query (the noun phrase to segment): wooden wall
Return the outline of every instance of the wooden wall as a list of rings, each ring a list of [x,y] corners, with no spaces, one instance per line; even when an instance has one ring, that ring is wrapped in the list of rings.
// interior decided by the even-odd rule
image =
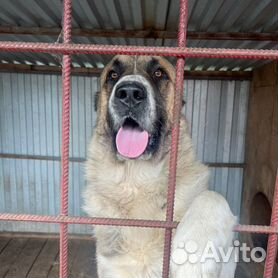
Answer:
[[[278,62],[274,62],[254,71],[253,80],[251,86],[249,104],[249,110],[247,126],[246,149],[246,156],[245,160],[247,165],[244,176],[243,197],[241,219],[240,223],[247,224],[256,224],[269,225],[275,182],[276,174],[278,163],[278,71]],[[267,243],[267,236],[263,235],[257,235],[241,234],[242,240],[254,246],[260,246],[265,248]]]

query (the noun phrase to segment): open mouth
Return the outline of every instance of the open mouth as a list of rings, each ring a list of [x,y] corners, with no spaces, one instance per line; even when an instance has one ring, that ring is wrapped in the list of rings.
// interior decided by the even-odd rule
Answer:
[[[148,145],[150,136],[148,132],[142,129],[138,123],[133,119],[131,118],[127,118],[124,122],[122,126],[118,131],[116,137],[116,143],[117,151],[123,156],[127,158],[137,158],[141,156],[145,151]]]

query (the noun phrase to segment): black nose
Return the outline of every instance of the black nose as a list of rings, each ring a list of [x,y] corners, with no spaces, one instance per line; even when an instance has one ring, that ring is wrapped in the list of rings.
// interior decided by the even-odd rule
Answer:
[[[147,99],[147,96],[145,88],[140,84],[134,82],[132,83],[123,83],[119,85],[115,92],[115,99],[121,103],[122,104],[129,107],[133,107],[143,102]]]

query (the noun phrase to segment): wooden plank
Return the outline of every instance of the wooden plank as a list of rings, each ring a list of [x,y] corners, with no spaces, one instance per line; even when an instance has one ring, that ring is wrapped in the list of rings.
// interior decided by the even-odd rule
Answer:
[[[10,238],[0,237],[0,255],[1,253],[5,248],[7,246],[11,239]]]
[[[12,239],[0,255],[0,278],[5,277],[6,274],[9,270],[11,266],[17,258],[26,244],[27,240],[27,239],[18,238],[16,239]]]
[[[48,273],[50,272],[51,268],[57,257],[59,250],[59,241],[56,239],[48,239],[46,243],[33,265],[32,268],[27,276],[27,278],[47,278]]]
[[[69,243],[69,256],[68,261],[69,269],[71,269],[72,264],[75,257],[77,253],[79,247],[80,241],[78,240],[70,240]],[[47,277],[48,278],[58,278],[59,276],[59,254],[58,252],[56,259],[51,268]]]
[[[96,262],[95,257],[95,245],[94,241],[88,242],[90,241],[80,241],[80,243],[78,251],[74,261],[73,262],[70,273],[70,278],[97,278]]]
[[[27,243],[24,247],[20,253],[20,257],[19,255],[14,262],[5,276],[5,278],[23,278],[27,276],[34,263],[43,247],[46,241],[45,239],[29,239]]]

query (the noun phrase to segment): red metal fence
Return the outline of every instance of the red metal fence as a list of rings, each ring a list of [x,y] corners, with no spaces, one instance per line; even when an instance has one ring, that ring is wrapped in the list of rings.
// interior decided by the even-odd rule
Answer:
[[[183,77],[185,61],[186,57],[211,58],[258,59],[278,60],[278,50],[251,50],[229,49],[186,48],[186,35],[188,16],[188,0],[180,0],[180,13],[178,37],[178,47],[151,47],[96,45],[72,44],[71,39],[72,29],[71,24],[72,0],[64,0],[63,13],[63,34],[64,40],[62,44],[44,43],[4,42],[0,42],[0,51],[11,52],[33,52],[56,53],[63,54],[63,107],[62,130],[62,141],[61,206],[61,211],[59,216],[47,216],[15,214],[0,213],[0,221],[24,221],[48,223],[60,223],[60,278],[68,278],[68,224],[82,224],[105,225],[126,226],[156,228],[165,228],[165,238],[163,268],[163,278],[167,278],[169,274],[172,229],[176,228],[179,223],[173,222],[173,214],[176,180],[177,148],[179,137],[179,122],[183,89]],[[71,54],[112,54],[173,56],[177,57],[176,73],[176,82],[175,87],[176,91],[174,103],[174,117],[172,133],[172,139],[169,170],[169,184],[168,191],[166,221],[122,219],[100,218],[76,217],[68,216],[68,194],[69,172],[69,149],[70,127],[70,106],[71,84]],[[265,265],[264,278],[272,278],[278,246],[278,173],[277,173],[272,211],[271,226],[239,225],[235,227],[235,231],[241,232],[269,234],[266,262]]]

